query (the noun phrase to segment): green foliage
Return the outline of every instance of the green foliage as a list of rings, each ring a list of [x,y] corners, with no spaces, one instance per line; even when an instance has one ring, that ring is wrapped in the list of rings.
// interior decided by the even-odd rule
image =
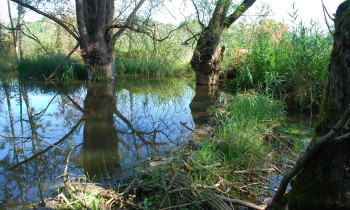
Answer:
[[[17,66],[18,72],[20,78],[31,78],[44,79],[50,76],[51,73],[56,69],[58,65],[65,57],[65,55],[56,55],[51,58],[44,56],[28,57],[18,62]],[[62,69],[62,70],[56,73],[55,78],[62,81],[69,81],[74,80],[83,79],[87,78],[85,69],[82,64],[78,61],[74,59],[69,59],[65,64]],[[57,62],[53,62],[52,59],[55,61]]]
[[[189,21],[186,26],[172,32],[168,38],[162,41],[152,40],[149,36],[132,32],[128,32],[118,40],[116,47],[116,67],[118,74],[127,74],[148,76],[153,75],[163,75],[167,76],[172,75],[179,75],[187,72],[191,68],[188,68],[188,62],[192,55],[193,49],[193,45],[182,45],[182,42],[192,35],[187,30],[189,27],[191,31],[195,31],[199,30],[198,25],[191,21]],[[177,26],[168,24],[166,25],[155,22],[157,31],[155,33],[157,38],[160,39],[167,37],[171,31],[177,28]]]
[[[241,40],[231,45],[232,49],[225,58],[224,68],[229,71],[235,68],[236,74],[236,78],[229,80],[228,84],[234,87],[258,87],[268,93],[286,100],[287,104],[299,107],[301,109],[307,109],[312,110],[312,108],[319,105],[320,100],[327,77],[327,69],[332,43],[332,36],[320,30],[317,24],[313,22],[309,28],[301,22],[290,29],[288,26],[270,20],[260,21],[259,26],[251,26],[250,31],[256,32],[254,37],[242,35],[252,41]],[[231,34],[231,36],[226,36],[224,43],[228,43],[228,39],[235,36]],[[244,53],[239,53],[239,49],[245,49]],[[246,30],[248,25],[240,25]]]

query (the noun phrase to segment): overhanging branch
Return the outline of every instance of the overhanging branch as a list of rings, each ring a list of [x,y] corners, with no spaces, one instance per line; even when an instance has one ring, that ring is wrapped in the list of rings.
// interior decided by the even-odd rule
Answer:
[[[80,39],[77,34],[76,34],[65,24],[62,21],[55,17],[45,12],[41,11],[30,5],[22,2],[19,0],[11,0],[11,1],[20,5],[33,11],[50,19],[55,22],[59,25],[61,26],[71,35],[79,42]]]

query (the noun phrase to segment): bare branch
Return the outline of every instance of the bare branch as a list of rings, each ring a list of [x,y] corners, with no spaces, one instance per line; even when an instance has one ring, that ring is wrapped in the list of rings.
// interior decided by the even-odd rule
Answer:
[[[24,160],[11,167],[10,167],[6,170],[10,170],[11,171],[15,169],[23,164],[24,164],[44,154],[48,151],[54,147],[55,146],[50,146],[45,149],[35,154],[31,157]],[[71,134],[75,132],[75,131],[78,127],[84,120],[82,119],[80,119],[75,126],[73,126],[71,130],[63,137],[55,143],[53,145],[57,146],[58,145],[68,138]]]
[[[124,26],[125,27],[120,28],[119,31],[116,32],[112,37],[113,42],[115,42],[123,33],[127,28],[128,27],[130,27],[132,21],[136,13],[140,8],[145,1],[146,0],[140,0],[140,1],[136,6],[132,12],[126,20],[126,22]],[[107,33],[110,29],[115,28],[112,26],[108,28],[107,29]]]
[[[63,22],[52,15],[49,14],[45,12],[41,11],[30,5],[22,2],[19,0],[11,0],[11,1],[16,3],[35,12],[44,16],[50,19],[55,22],[59,25],[61,26],[71,35],[79,42],[80,39],[77,34],[76,34]]]
[[[326,24],[329,31],[332,35],[333,37],[333,33],[331,29],[330,30],[330,26],[327,19],[326,14],[326,12],[328,16],[333,22],[334,20],[334,19],[330,17],[330,16],[324,4],[323,0],[321,0],[323,9],[323,12]]]
[[[220,195],[214,194],[215,197],[224,201],[234,204],[247,207],[250,208],[258,210],[264,210],[265,208],[266,207],[259,206],[249,202],[237,199],[229,198],[230,197],[225,197]]]
[[[196,14],[198,22],[201,26],[202,30],[203,30],[205,26],[204,25],[201,21],[199,15],[200,17],[199,12],[199,11],[196,4],[195,4],[194,0],[192,0],[192,2],[195,8],[196,12]]]
[[[80,45],[81,44],[77,43],[73,50],[69,53],[66,57],[58,66],[50,75],[46,80],[50,80],[57,72],[58,71],[59,71],[68,60],[70,57],[76,50]]]
[[[183,45],[188,45],[188,41],[192,40],[193,39],[197,39],[198,35],[199,37],[201,33],[196,33],[198,34],[194,34],[194,35],[183,42]]]
[[[22,32],[24,35],[38,43],[45,52],[49,57],[52,62],[55,63],[56,63],[55,59],[53,57],[46,49],[39,39],[39,38],[34,35],[29,29],[26,25],[24,25],[27,30],[30,34],[31,35],[26,34],[22,29]]]

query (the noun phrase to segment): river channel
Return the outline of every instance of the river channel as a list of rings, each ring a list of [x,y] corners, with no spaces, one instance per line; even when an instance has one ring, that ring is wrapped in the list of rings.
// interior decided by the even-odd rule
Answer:
[[[136,77],[124,77],[113,83],[99,83],[79,82],[62,85],[51,83],[27,82],[20,82],[16,80],[2,80],[0,86],[0,208],[22,208],[47,196],[63,182],[58,177],[63,174],[66,163],[68,152],[72,151],[67,171],[73,175],[85,175],[95,182],[112,182],[121,177],[132,173],[139,162],[149,157],[161,155],[175,148],[181,147],[192,137],[195,127],[206,121],[208,115],[205,109],[210,105],[219,101],[223,93],[212,87],[195,87],[195,82],[191,78],[147,79]]]

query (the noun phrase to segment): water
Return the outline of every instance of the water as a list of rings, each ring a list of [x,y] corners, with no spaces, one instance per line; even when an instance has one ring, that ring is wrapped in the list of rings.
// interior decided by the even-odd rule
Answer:
[[[188,78],[154,79],[147,79],[130,77],[121,79],[116,83],[77,83],[64,86],[50,83],[27,83],[2,80],[0,94],[0,176],[0,208],[12,208],[23,207],[48,195],[62,183],[60,178],[65,168],[68,151],[72,151],[67,171],[71,174],[78,175],[84,174],[95,181],[100,182],[114,181],[131,173],[134,166],[140,161],[151,156],[162,155],[173,148],[177,148],[183,145],[192,137],[195,126],[205,122],[207,118],[206,108],[219,100],[221,93],[217,88],[201,87],[195,88],[194,82]]]

